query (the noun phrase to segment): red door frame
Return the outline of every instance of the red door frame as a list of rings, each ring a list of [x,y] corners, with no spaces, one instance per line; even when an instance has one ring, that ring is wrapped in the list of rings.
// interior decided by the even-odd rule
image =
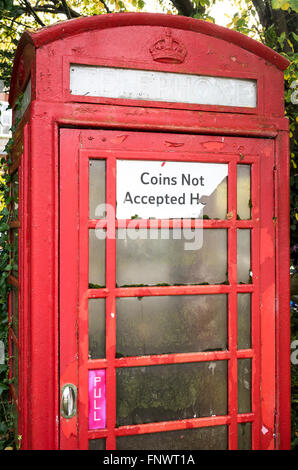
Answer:
[[[79,398],[78,415],[83,417],[78,426],[75,418],[68,420],[62,418],[61,447],[88,449],[88,439],[106,437],[108,449],[114,449],[116,436],[186,428],[190,425],[197,427],[224,424],[229,424],[229,449],[237,449],[237,422],[253,422],[252,444],[254,449],[274,448],[276,398],[275,393],[275,277],[273,201],[273,184],[274,144],[271,140],[225,138],[226,146],[223,154],[213,152],[220,147],[218,137],[171,135],[170,140],[183,140],[187,149],[182,152],[156,152],[158,147],[144,153],[141,145],[142,134],[125,132],[126,136],[134,137],[134,145],[123,145],[120,131],[83,131],[62,129],[60,133],[61,152],[60,189],[61,199],[60,216],[60,253],[61,317],[61,380],[60,387],[69,382],[79,385]],[[230,220],[204,220],[204,227],[228,228],[228,258],[230,285],[133,288],[115,288],[116,239],[106,239],[106,260],[107,272],[105,289],[88,289],[88,229],[98,227],[98,220],[88,220],[88,157],[106,159],[107,202],[115,207],[116,197],[116,157],[123,159],[127,158],[213,161],[229,163],[228,212],[234,212]],[[199,294],[200,293],[227,293],[229,298],[229,316],[228,329],[229,351],[151,356],[143,358],[115,358],[115,333],[116,329],[115,304],[116,298],[126,296]],[[115,428],[116,412],[116,396],[115,367],[216,360],[229,360],[229,389],[228,416],[222,416],[140,425]],[[107,389],[111,392],[107,404],[107,426],[105,430],[87,431],[88,394],[87,369],[107,368]],[[106,298],[107,359],[88,360],[88,298]],[[236,220],[236,164],[241,163],[252,163],[252,220]],[[237,292],[252,292],[252,349],[237,351]],[[253,284],[248,285],[237,285],[237,249],[236,228],[251,228]],[[252,413],[237,415],[237,358],[253,358],[252,373]],[[113,220],[101,221],[101,227],[123,227],[129,222]],[[169,134],[159,134],[154,136],[161,149]],[[208,142],[209,151],[194,151],[195,142],[199,144]],[[235,147],[235,141],[244,148],[245,160]],[[109,150],[100,144],[99,134],[109,143]],[[138,220],[139,228],[147,227],[148,221]],[[80,304],[78,318],[74,317],[78,300]],[[260,391],[259,376],[262,370],[262,386]],[[78,283],[79,277],[78,298],[74,288]],[[80,253],[79,263],[73,253]],[[196,221],[191,220],[191,227],[195,227]],[[173,228],[180,221],[172,221]],[[80,228],[77,232],[78,214]],[[79,363],[74,359],[79,355]],[[119,145],[110,143],[119,141]]]
[[[22,316],[19,323],[22,355],[20,366],[23,375],[19,392],[23,398],[20,403],[20,425],[18,431],[22,438],[22,449],[59,449],[59,437],[60,398],[59,393],[59,277],[58,263],[59,241],[59,176],[56,170],[59,166],[59,128],[88,126],[101,129],[106,127],[106,110],[97,105],[84,108],[84,119],[75,117],[81,113],[81,105],[52,104],[35,101],[28,107],[18,128],[18,136],[26,130],[23,153],[24,179],[21,183],[25,197],[24,204],[26,210],[21,216],[20,244],[23,262],[18,266],[23,273]],[[124,107],[109,110],[113,129],[131,129],[173,132],[216,135],[230,135],[239,138],[243,136],[263,138],[274,143],[275,155],[274,203],[276,264],[274,268],[276,275],[275,310],[276,340],[276,381],[274,387],[276,391],[276,419],[275,428],[277,449],[289,449],[291,445],[290,358],[290,326],[289,303],[290,297],[289,262],[289,212],[284,208],[289,207],[289,186],[284,184],[289,180],[288,120],[268,117],[262,119],[216,113],[204,113],[198,123],[189,111],[171,112],[160,110],[145,109],[145,118],[140,109],[131,115],[133,109]],[[30,398],[35,396],[47,396],[47,406],[41,415],[39,401]],[[45,205],[40,198],[40,194],[47,194],[49,203]],[[267,434],[262,434],[265,449]],[[40,299],[43,299],[43,310],[40,309]],[[19,157],[12,155],[13,163]],[[273,390],[268,389],[267,398]],[[127,112],[131,117],[127,123]],[[263,358],[263,368],[267,364]],[[35,340],[42,337],[42,341]]]

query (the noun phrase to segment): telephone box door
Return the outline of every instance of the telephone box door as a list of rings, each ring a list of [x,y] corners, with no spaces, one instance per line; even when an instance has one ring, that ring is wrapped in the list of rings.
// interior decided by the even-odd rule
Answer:
[[[274,174],[274,141],[268,139],[103,130],[60,129],[60,226],[59,231],[60,283],[60,449],[151,449],[185,450],[204,449],[271,449],[275,448],[275,265]]]

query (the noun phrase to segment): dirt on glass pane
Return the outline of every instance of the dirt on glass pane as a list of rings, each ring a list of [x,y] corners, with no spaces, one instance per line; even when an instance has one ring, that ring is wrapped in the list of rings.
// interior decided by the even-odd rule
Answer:
[[[105,321],[106,317],[105,310],[105,299],[89,299],[89,348],[89,359],[95,359],[104,358],[106,354],[106,344],[105,340],[106,336],[106,330]]]
[[[250,219],[251,217],[251,165],[244,165],[240,164],[242,165],[237,165],[237,214],[239,219]]]
[[[116,406],[117,426],[184,419],[220,415],[225,415],[227,411],[227,361],[209,361],[209,362],[152,366],[143,367],[121,368],[117,369],[116,378],[117,402]]]
[[[118,286],[157,285],[213,284],[227,283],[227,229],[174,229],[170,230],[164,229],[140,229],[132,234],[127,230],[118,230],[117,249],[116,277]]]
[[[105,286],[105,241],[103,237],[101,239],[98,234],[103,233],[94,229],[90,229],[89,232],[89,288],[100,288]]]
[[[249,229],[238,229],[237,232],[237,282],[247,284],[251,283],[251,234]]]
[[[214,426],[210,427],[193,429],[186,429],[174,431],[169,431],[157,433],[136,435],[131,436],[119,437],[117,440],[117,450],[226,450],[228,447],[227,426]]]
[[[130,356],[138,356],[156,354],[184,353],[227,349],[227,296],[223,294],[215,295],[169,296],[119,298],[117,301],[117,338],[116,345],[117,357]]]
[[[251,347],[251,294],[247,293],[237,294],[237,319],[238,341],[238,349],[246,349]]]
[[[239,423],[238,426],[238,450],[251,450],[252,446],[252,424],[250,423]]]
[[[246,413],[251,412],[251,359],[239,359],[238,362],[238,413]]]
[[[106,199],[105,168],[105,160],[94,159],[90,159],[89,162],[89,219],[97,219],[104,218],[105,214],[104,215],[105,210],[104,205]]]

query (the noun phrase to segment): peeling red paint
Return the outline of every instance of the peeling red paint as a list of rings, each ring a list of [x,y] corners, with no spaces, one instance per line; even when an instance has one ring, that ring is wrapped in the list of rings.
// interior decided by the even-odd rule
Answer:
[[[202,144],[205,149],[211,151],[219,151],[223,149],[225,145],[223,142],[209,141],[211,142],[205,142]]]

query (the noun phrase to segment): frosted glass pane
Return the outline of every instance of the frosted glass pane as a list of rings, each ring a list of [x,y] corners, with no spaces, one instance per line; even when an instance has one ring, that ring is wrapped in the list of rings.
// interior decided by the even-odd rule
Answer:
[[[97,230],[91,229],[89,232],[89,288],[97,288],[105,286],[105,240],[101,239],[96,236]]]
[[[250,230],[246,229],[238,229],[237,232],[237,282],[246,284],[251,282],[250,272],[251,264],[251,257],[250,234]]]
[[[238,362],[238,413],[244,413],[251,412],[251,359],[239,359]]]
[[[106,332],[105,321],[106,316],[105,313],[105,299],[89,299],[89,359],[93,359],[104,358],[106,354],[105,351],[105,330]]]
[[[225,361],[153,366],[145,367],[121,368],[117,369],[117,426],[193,418],[216,415],[225,415],[227,411],[227,365]]]
[[[257,103],[257,80],[226,77],[217,77],[178,73],[141,70],[122,68],[75,64],[70,64],[70,93],[75,95],[114,98],[188,103],[225,106],[250,107],[255,108]]]
[[[251,219],[251,165],[237,165],[237,214],[240,219]]]
[[[116,276],[118,286],[141,285],[154,285],[165,284],[169,285],[182,284],[223,283],[227,281],[227,231],[223,229],[199,229],[195,230],[187,229],[175,229],[171,230],[163,229],[140,229],[138,232],[134,231],[134,240],[126,229],[118,230]],[[196,249],[185,249],[187,247],[202,246]]]
[[[239,423],[238,426],[238,450],[251,450],[252,446],[251,442],[252,438],[251,433],[252,435],[252,424],[250,423]]]
[[[117,357],[156,354],[183,353],[213,350],[227,350],[227,295],[215,295],[167,296],[132,298],[121,298],[117,300],[117,341],[116,345]]]
[[[251,347],[251,294],[247,293],[248,294],[237,294],[237,306],[238,318],[237,322],[238,336],[238,349],[245,349]]]
[[[121,437],[117,438],[117,450],[227,450],[228,446],[227,426],[214,426],[203,428],[178,430],[165,432]],[[188,462],[188,457],[186,455],[185,462]]]
[[[89,219],[96,219],[103,218],[105,209],[103,205],[106,199],[105,170],[105,160],[91,159],[89,161]]]
[[[227,178],[225,178],[217,187],[215,191],[209,196],[204,196],[201,198],[201,202],[206,204],[203,210],[203,217],[211,219],[225,219],[227,214]]]

